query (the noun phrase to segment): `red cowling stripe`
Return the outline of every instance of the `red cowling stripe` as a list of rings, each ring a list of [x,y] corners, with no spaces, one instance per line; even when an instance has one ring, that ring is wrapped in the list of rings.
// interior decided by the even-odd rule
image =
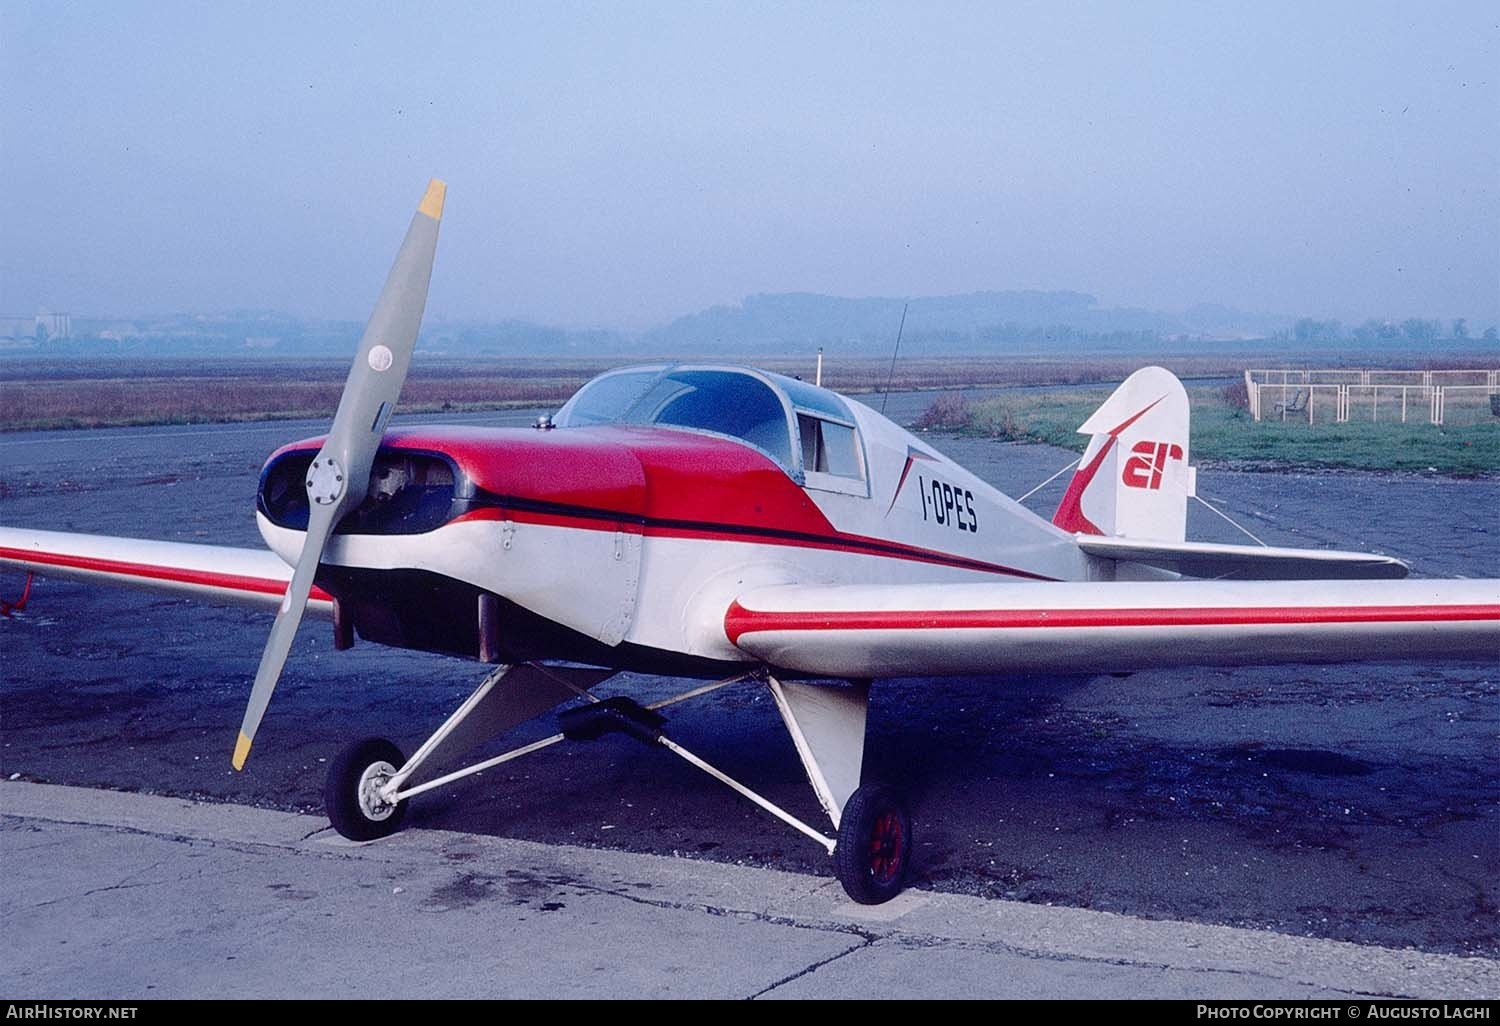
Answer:
[[[1080,628],[1195,626],[1267,626],[1295,624],[1500,621],[1500,605],[1477,604],[1349,607],[1277,607],[973,610],[919,611],[752,611],[734,602],[725,616],[725,631],[733,645],[745,634],[781,631],[987,629]]]
[[[0,547],[0,558],[31,564],[62,567],[130,577],[134,577],[274,596],[285,595],[288,584],[282,581],[197,570],[158,566],[92,557],[74,556],[5,547]],[[331,602],[333,596],[315,585],[310,594],[311,601]]]

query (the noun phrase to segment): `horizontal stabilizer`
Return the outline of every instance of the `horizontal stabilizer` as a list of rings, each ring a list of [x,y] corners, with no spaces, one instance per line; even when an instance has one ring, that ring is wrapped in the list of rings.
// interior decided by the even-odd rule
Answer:
[[[1408,576],[1408,565],[1392,557],[1354,552],[1186,542],[1165,542],[1102,537],[1080,534],[1075,537],[1081,549],[1092,556],[1142,564],[1192,577],[1225,580],[1326,580],[1399,579]]]
[[[264,550],[0,527],[0,564],[36,572],[43,577],[69,578],[124,585],[273,610],[279,607],[293,570],[271,551]],[[310,607],[320,615],[331,616],[332,597],[314,587]]]

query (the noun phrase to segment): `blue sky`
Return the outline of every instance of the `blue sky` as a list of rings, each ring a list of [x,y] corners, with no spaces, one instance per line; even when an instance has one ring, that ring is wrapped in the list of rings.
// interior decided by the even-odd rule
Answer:
[[[1488,3],[640,3],[554,4],[6,3],[0,4],[0,311],[102,313],[273,308],[311,316],[363,319],[428,176],[448,179],[449,200],[429,311],[436,316],[638,328],[758,291],[902,296],[1013,288],[1078,289],[1112,304],[1179,310],[1198,302],[1341,319],[1422,316],[1500,322],[1500,8]]]

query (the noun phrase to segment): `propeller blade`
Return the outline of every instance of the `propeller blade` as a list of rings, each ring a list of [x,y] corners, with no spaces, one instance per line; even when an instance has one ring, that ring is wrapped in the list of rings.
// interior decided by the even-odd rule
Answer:
[[[235,770],[242,770],[257,730],[285,664],[328,540],[341,519],[365,500],[371,469],[388,421],[404,383],[425,307],[446,189],[445,183],[433,178],[415,214],[362,337],[327,438],[308,472],[309,522],[301,553],[261,658],[232,759]]]
[[[254,737],[283,669],[306,605],[323,549],[335,523],[335,505],[313,506],[302,552],[287,591],[278,610],[260,662],[232,757],[234,770],[242,770]]]

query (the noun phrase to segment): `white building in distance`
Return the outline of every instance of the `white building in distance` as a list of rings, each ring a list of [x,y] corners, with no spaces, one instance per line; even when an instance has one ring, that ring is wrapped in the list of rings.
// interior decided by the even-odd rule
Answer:
[[[0,339],[17,340],[38,340],[43,341],[70,338],[72,333],[71,315],[66,313],[48,313],[44,311],[31,316],[15,315],[0,315]]]

